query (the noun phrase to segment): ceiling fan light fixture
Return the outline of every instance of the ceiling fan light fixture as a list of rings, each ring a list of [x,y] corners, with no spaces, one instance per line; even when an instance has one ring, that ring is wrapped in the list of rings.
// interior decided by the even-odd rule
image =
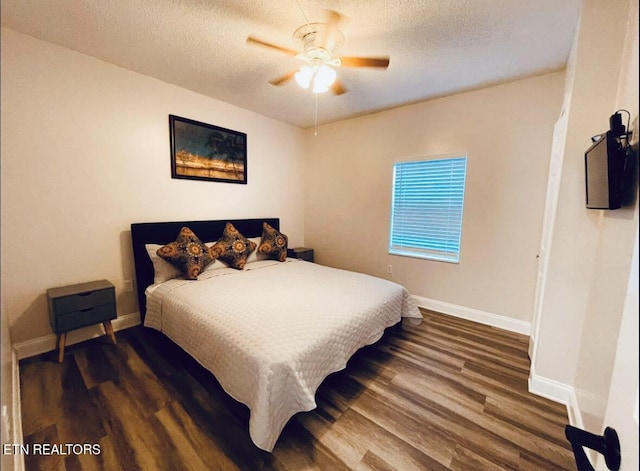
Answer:
[[[328,91],[330,86],[335,82],[337,75],[336,71],[331,67],[325,64],[324,64],[318,68],[315,74],[313,81],[314,86],[312,91],[315,93],[320,93]]]
[[[328,91],[330,86],[335,82],[337,75],[336,71],[331,67],[325,64],[319,65],[321,66],[315,65],[311,66],[307,65],[302,66],[294,75],[296,81],[302,88],[307,89],[313,84],[312,89],[313,93],[322,93]]]
[[[256,45],[284,53],[304,62],[298,69],[292,70],[281,76],[269,81],[272,85],[281,86],[293,79],[305,90],[311,89],[314,94],[330,91],[335,95],[343,95],[347,90],[337,78],[336,67],[343,67],[358,68],[365,67],[381,69],[387,69],[389,65],[389,57],[340,57],[334,56],[335,49],[342,45],[344,41],[344,37],[338,27],[343,18],[337,11],[328,10],[327,23],[306,23],[294,31],[293,39],[296,49],[286,48],[251,36],[247,36],[247,43]]]
[[[305,65],[300,68],[300,70],[295,73],[295,79],[298,84],[304,89],[308,89],[314,77],[315,71],[310,67]]]

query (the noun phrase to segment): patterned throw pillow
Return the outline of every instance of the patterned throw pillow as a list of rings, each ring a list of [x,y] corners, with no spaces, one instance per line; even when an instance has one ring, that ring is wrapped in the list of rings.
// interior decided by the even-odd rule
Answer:
[[[288,237],[269,225],[269,224],[263,221],[263,229],[262,238],[258,249],[258,253],[266,255],[269,258],[284,262],[287,256],[287,251]]]
[[[207,247],[195,234],[192,230],[187,227],[183,227],[175,241],[161,247],[157,251],[157,255],[170,262],[175,266],[180,269],[187,279],[196,280],[199,274],[203,271],[206,266],[214,260],[211,256]]]
[[[154,284],[157,284],[182,276],[182,271],[170,262],[164,259],[158,255],[158,249],[162,247],[162,244],[144,244],[154,268]]]
[[[212,257],[220,260],[229,266],[236,269],[243,269],[249,256],[256,248],[257,244],[243,236],[231,223],[227,223],[222,236],[209,250]]]

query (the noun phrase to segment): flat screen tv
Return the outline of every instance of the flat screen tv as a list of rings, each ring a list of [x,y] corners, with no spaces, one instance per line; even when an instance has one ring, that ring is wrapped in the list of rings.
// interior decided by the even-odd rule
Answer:
[[[608,131],[599,137],[585,153],[586,201],[586,207],[590,209],[619,209],[622,204],[622,183],[625,154],[621,144],[612,131]]]

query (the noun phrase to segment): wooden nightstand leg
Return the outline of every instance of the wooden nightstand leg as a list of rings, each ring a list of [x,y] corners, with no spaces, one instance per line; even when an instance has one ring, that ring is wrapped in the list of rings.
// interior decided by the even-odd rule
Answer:
[[[66,340],[67,332],[62,332],[64,333],[59,334],[57,343],[58,349],[58,362],[63,363]]]
[[[114,331],[112,326],[111,321],[104,321],[103,324],[105,331],[107,335],[111,340],[113,344],[116,344],[116,339]]]

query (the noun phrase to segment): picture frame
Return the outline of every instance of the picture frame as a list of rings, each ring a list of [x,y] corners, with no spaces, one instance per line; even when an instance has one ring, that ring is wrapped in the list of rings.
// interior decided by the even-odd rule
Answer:
[[[247,184],[247,135],[244,133],[169,114],[172,178],[223,182],[243,184]]]

